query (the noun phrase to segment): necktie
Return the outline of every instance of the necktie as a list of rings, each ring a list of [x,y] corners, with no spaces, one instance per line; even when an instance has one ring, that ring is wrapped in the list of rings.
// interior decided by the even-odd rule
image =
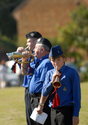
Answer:
[[[51,95],[55,93],[55,95],[53,101],[53,108],[57,108],[58,105],[59,107],[60,103],[60,99],[58,94],[57,93],[57,89],[59,88],[54,88],[54,90],[52,94]],[[62,74],[58,77],[60,78]]]
[[[55,94],[55,96],[53,100],[53,108],[58,108],[56,107],[60,105],[60,99],[57,93],[57,89],[59,88],[55,88],[54,92]]]

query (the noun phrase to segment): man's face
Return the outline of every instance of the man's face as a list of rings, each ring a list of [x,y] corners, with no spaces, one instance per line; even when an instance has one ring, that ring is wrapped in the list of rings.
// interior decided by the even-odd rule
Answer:
[[[56,60],[51,59],[51,62],[55,69],[56,69],[56,65],[58,68],[58,70],[61,69],[61,68],[63,65],[65,61],[65,58],[62,58],[61,56],[55,59]]]
[[[36,39],[37,38],[28,38],[27,40],[27,44],[26,44],[29,48],[29,50],[33,51],[34,47],[35,47]]]
[[[40,59],[42,56],[42,49],[40,44],[36,44],[34,50],[35,52],[35,56]]]

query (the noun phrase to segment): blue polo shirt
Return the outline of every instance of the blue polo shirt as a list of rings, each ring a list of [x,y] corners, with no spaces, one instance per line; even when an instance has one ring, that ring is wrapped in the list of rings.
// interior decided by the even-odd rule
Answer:
[[[60,79],[61,87],[57,89],[57,93],[58,93],[60,100],[60,105],[57,107],[68,106],[74,106],[73,116],[79,116],[79,112],[81,105],[81,96],[80,83],[80,79],[78,74],[76,70],[72,68],[68,67],[67,68],[64,64],[60,70],[62,74]],[[52,95],[50,97],[49,103],[49,107],[52,107],[53,106],[53,102],[54,94],[51,94],[53,89],[53,86],[51,82],[53,73],[55,72],[55,69],[53,69],[47,72],[45,81],[43,85],[42,92],[43,96],[46,96],[50,94]]]
[[[45,76],[48,70],[52,69],[53,67],[49,59],[49,55],[45,55],[47,56],[42,57],[39,62],[39,66],[36,68],[30,83],[29,90],[29,91],[31,94],[36,93],[37,93],[41,92],[43,84],[45,80]]]

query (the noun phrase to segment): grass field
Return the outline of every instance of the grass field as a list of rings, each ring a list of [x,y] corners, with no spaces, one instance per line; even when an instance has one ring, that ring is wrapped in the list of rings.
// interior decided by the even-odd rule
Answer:
[[[25,111],[24,96],[24,88],[22,87],[15,87],[11,88],[8,88],[0,89],[0,125],[26,125],[25,115]],[[88,82],[84,83],[81,83],[81,87],[82,101],[80,113],[80,124],[78,125],[88,125]]]
[[[11,88],[8,88],[0,89],[0,125],[26,125],[25,115],[25,111],[24,98],[24,88],[22,87],[15,87]]]

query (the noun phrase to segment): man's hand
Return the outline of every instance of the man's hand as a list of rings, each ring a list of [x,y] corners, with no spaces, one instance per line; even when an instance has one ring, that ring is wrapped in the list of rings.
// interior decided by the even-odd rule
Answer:
[[[30,58],[30,54],[29,56],[30,52],[26,50],[27,51],[21,52],[23,53],[21,54],[25,56],[22,58],[26,59],[29,59]]]
[[[79,123],[79,117],[73,116],[72,120],[73,122],[73,124],[71,125],[78,125]]]
[[[23,47],[18,47],[17,50],[18,53],[22,53],[23,52],[25,48]]]
[[[39,102],[37,110],[37,113],[40,114],[43,112],[44,105],[48,97],[48,96],[45,97],[41,94],[40,102]]]
[[[39,105],[37,109],[37,113],[40,114],[43,112],[43,106],[41,106]]]

